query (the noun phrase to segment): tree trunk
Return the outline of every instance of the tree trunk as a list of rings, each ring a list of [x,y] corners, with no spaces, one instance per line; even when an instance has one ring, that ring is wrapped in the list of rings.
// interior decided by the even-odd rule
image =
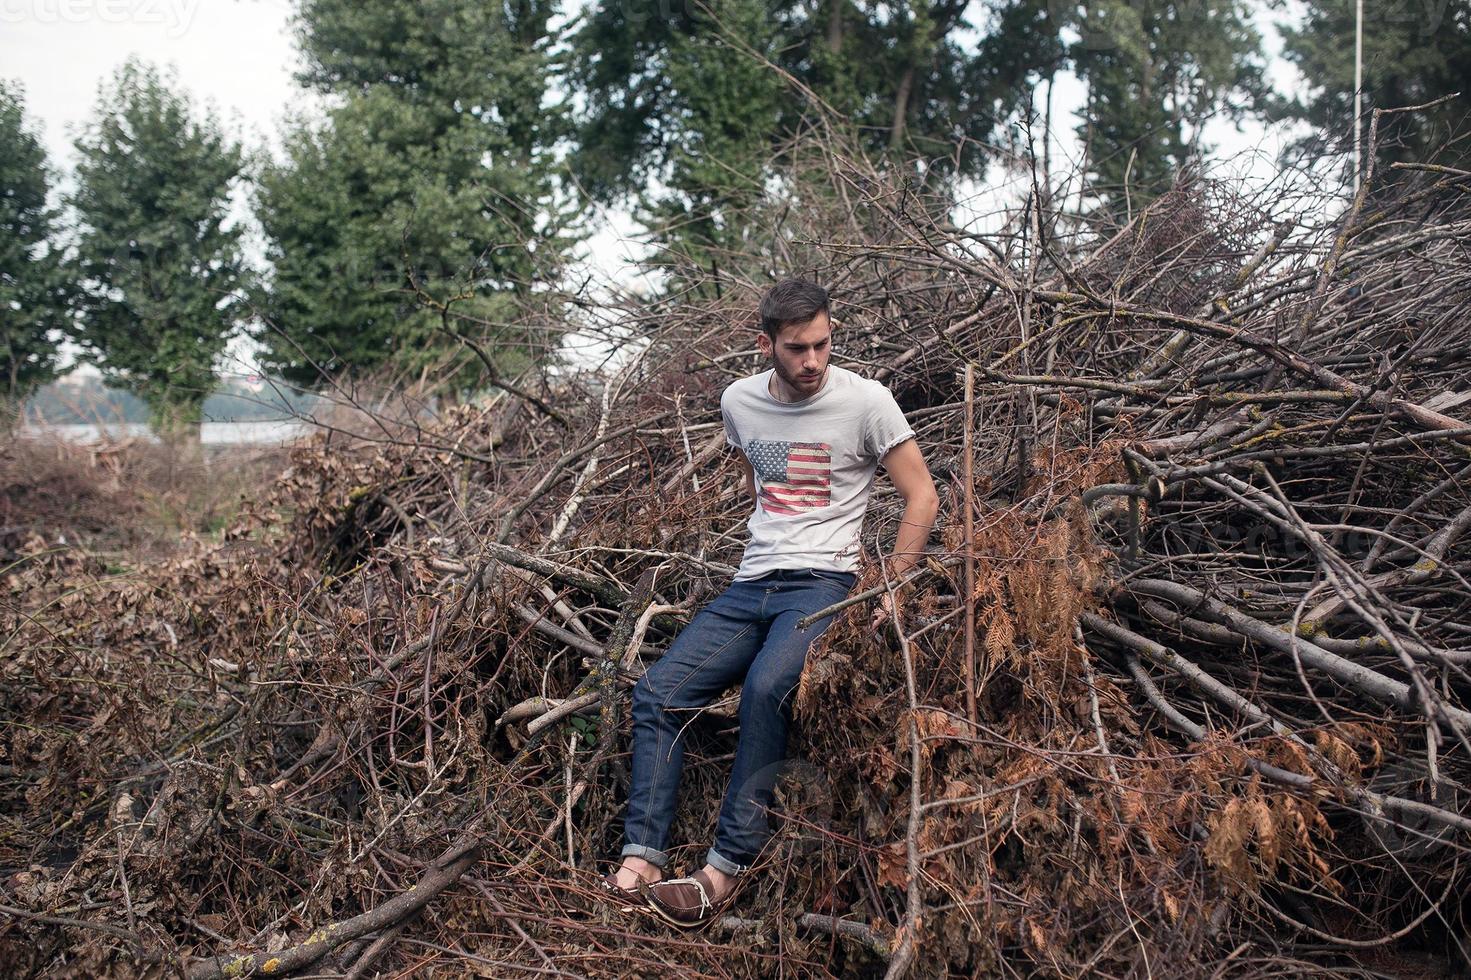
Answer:
[[[895,97],[894,112],[889,141],[890,149],[898,149],[904,137],[907,108],[913,84],[915,71],[913,64],[906,68]]]
[[[1048,73],[1044,116],[1043,137],[1043,152],[1042,169],[1044,180],[1044,190],[1045,196],[1042,203],[1050,209],[1051,201],[1051,190],[1050,169],[1051,155],[1050,150],[1053,101],[1053,90],[1055,78],[1055,70]]]

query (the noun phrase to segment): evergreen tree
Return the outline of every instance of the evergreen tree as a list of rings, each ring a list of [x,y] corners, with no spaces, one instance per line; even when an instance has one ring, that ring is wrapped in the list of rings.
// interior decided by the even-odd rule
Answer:
[[[1186,5],[1158,0],[1107,0],[1078,7],[1075,14],[1079,39],[1070,51],[1073,68],[1087,86],[1087,99],[1079,135],[1084,142],[1092,181],[1121,212],[1128,198],[1135,207],[1169,188],[1180,170],[1202,155],[1201,131],[1207,121],[1219,113],[1236,120],[1265,99],[1259,36],[1250,23],[1251,9],[1243,0],[1204,0]]]
[[[78,318],[78,338],[110,383],[141,396],[150,407],[154,427],[169,439],[197,431],[201,405],[215,382],[215,365],[234,329],[241,310],[240,288],[245,284],[237,228],[227,227],[228,197],[243,164],[239,147],[226,139],[212,113],[200,113],[185,93],[173,91],[155,68],[131,60],[120,69],[98,101],[95,117],[77,143],[77,190],[71,200],[80,222],[77,270],[83,289]]]
[[[1001,0],[988,6],[978,52],[970,51],[960,38],[983,27],[966,20],[963,0],[906,0],[891,4],[861,4],[846,0],[805,3],[750,0],[674,0],[666,4],[598,3],[572,37],[567,77],[585,101],[572,164],[584,188],[598,201],[631,202],[666,250],[686,257],[685,265],[707,266],[753,250],[753,240],[769,233],[743,218],[784,166],[783,151],[810,132],[819,110],[802,95],[803,87],[838,115],[836,122],[870,151],[902,162],[920,156],[930,176],[979,176],[986,165],[984,146],[1030,98],[1030,83],[1059,62],[1062,52],[1056,24],[1040,0]]]
[[[466,0],[303,0],[298,11],[298,39],[306,60],[298,81],[334,101],[325,124],[297,123],[286,136],[286,160],[260,166],[257,207],[275,274],[260,300],[265,365],[298,383],[311,384],[344,371],[367,372],[387,363],[408,369],[445,361],[458,347],[459,325],[474,321],[484,349],[503,367],[513,367],[525,353],[515,328],[507,325],[537,284],[556,278],[569,243],[553,180],[555,143],[566,134],[561,107],[545,104],[552,68],[548,22],[557,9],[551,0],[485,5]]]
[[[1387,164],[1395,160],[1424,160],[1444,149],[1440,162],[1464,168],[1471,156],[1471,57],[1471,6],[1439,0],[1423,4],[1364,3],[1363,48],[1364,136],[1367,140],[1369,110],[1424,104],[1457,92],[1461,97],[1431,110],[1388,116],[1380,129],[1380,177],[1391,177]],[[1338,146],[1351,151],[1353,130],[1355,5],[1351,0],[1309,0],[1300,24],[1283,26],[1284,54],[1300,69],[1309,93],[1306,98],[1280,104],[1281,114],[1306,119]]]
[[[61,252],[54,239],[56,215],[47,205],[50,178],[45,151],[37,137],[26,128],[22,90],[0,80],[0,372],[0,428],[7,428],[17,416],[20,405],[30,390],[54,377],[59,341],[66,322],[67,290],[61,266]]]

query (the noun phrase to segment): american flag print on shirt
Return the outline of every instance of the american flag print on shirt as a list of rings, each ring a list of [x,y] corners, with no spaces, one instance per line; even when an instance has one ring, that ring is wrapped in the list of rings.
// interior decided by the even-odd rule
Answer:
[[[747,449],[748,459],[760,478],[761,486],[759,497],[764,508],[772,514],[793,515],[829,506],[831,502],[831,445],[824,443],[751,440]]]

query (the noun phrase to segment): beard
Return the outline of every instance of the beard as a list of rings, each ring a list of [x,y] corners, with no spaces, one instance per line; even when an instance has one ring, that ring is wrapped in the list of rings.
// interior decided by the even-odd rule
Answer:
[[[776,374],[788,388],[806,397],[820,390],[828,369],[826,364],[814,379],[804,380],[801,376],[789,373],[779,360],[773,357],[773,368]]]

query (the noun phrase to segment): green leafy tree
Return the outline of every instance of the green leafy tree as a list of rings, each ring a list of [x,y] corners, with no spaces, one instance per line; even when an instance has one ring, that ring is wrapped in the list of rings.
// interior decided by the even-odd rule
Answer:
[[[1063,54],[1056,21],[1037,0],[1000,0],[987,6],[983,24],[969,21],[962,0],[906,0],[881,5],[835,0],[806,3],[747,0],[674,1],[658,4],[603,2],[592,8],[572,36],[567,77],[584,101],[572,163],[581,184],[595,200],[632,204],[636,215],[687,269],[748,254],[770,230],[753,225],[748,215],[790,161],[789,150],[811,135],[820,116],[871,152],[901,162],[921,157],[932,176],[979,176],[987,165],[984,147],[1030,98],[1030,83],[1057,65]],[[978,50],[962,38],[979,33]]]
[[[202,404],[215,382],[215,366],[238,322],[246,276],[240,255],[240,229],[227,226],[228,194],[243,165],[239,147],[225,138],[214,115],[198,111],[186,94],[173,90],[155,68],[129,60],[100,96],[94,118],[78,141],[77,189],[70,201],[79,219],[78,270],[83,289],[78,318],[78,337],[108,382],[138,395],[149,405],[155,429],[170,439],[196,432]]]
[[[557,7],[546,0],[491,6],[466,0],[303,0],[298,11],[298,39],[306,59],[299,81],[334,101],[325,123],[297,122],[285,137],[286,159],[261,164],[256,209],[266,235],[274,275],[259,299],[265,365],[297,383],[312,384],[345,371],[366,372],[387,364],[406,370],[453,362],[460,332],[473,332],[499,367],[514,367],[526,353],[513,321],[538,284],[556,279],[571,238],[553,179],[556,143],[566,134],[562,108],[546,103],[553,68],[548,24]]]
[[[758,137],[780,132],[791,101],[779,78],[746,51],[727,43],[709,14],[695,13],[692,18],[702,27],[670,37],[665,83],[678,94],[679,107],[660,123],[669,141],[668,168],[664,177],[669,193],[644,196],[641,220],[657,231],[668,252],[686,252],[685,259],[701,267],[726,263],[726,252],[750,253],[749,236],[756,231],[741,213],[763,195],[770,146]],[[722,4],[723,26],[767,59],[778,54],[782,37],[764,18],[765,4],[748,1]]]
[[[1363,38],[1364,135],[1367,139],[1369,109],[1419,105],[1459,92],[1461,97],[1429,110],[1386,117],[1380,136],[1381,176],[1392,176],[1386,165],[1395,160],[1425,160],[1438,152],[1442,163],[1464,167],[1471,154],[1471,54],[1471,5],[1434,0],[1427,3],[1364,3]],[[1338,146],[1351,151],[1353,130],[1355,5],[1351,0],[1309,0],[1299,23],[1283,26],[1284,55],[1299,68],[1307,84],[1307,97],[1280,104],[1280,114],[1305,119]]]
[[[19,88],[0,81],[0,359],[4,376],[0,394],[0,429],[13,423],[25,395],[55,375],[59,341],[66,322],[68,293],[55,234],[56,215],[47,202],[50,180],[44,147],[25,124],[23,93]]]
[[[1080,134],[1085,145],[1091,177],[1110,204],[1122,211],[1128,199],[1136,206],[1169,188],[1178,172],[1204,153],[1200,134],[1206,122],[1219,115],[1238,120],[1265,100],[1259,35],[1251,24],[1252,8],[1242,0],[1203,0],[1185,5],[1158,0],[1105,0],[1080,6],[1072,13],[1079,36],[1070,53],[1073,68],[1088,88]]]

